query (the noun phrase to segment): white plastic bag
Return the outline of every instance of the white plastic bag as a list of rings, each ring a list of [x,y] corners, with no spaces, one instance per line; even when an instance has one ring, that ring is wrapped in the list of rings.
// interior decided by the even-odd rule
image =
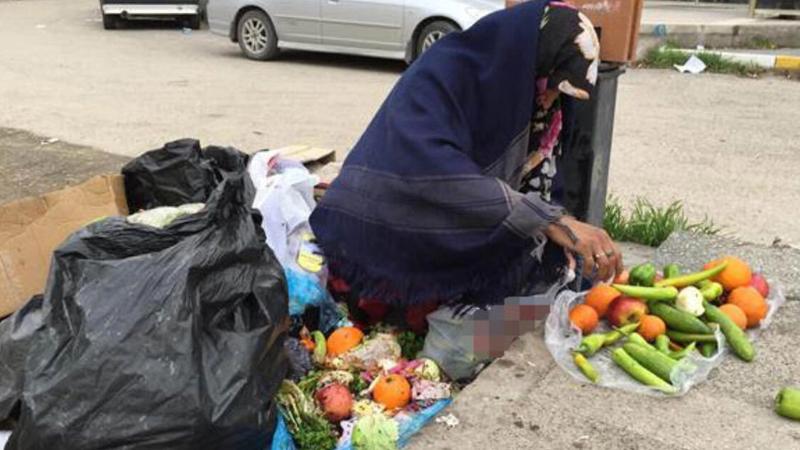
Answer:
[[[256,190],[253,206],[261,212],[263,217],[262,226],[267,238],[267,242],[277,258],[285,268],[295,266],[299,247],[302,241],[301,237],[304,232],[310,232],[309,217],[316,204],[313,197],[313,190],[318,181],[317,177],[311,174],[301,163],[283,158],[275,151],[265,151],[254,155],[251,159],[248,170]]]
[[[248,165],[248,172],[256,190],[253,207],[260,211],[262,216],[262,227],[266,235],[266,241],[285,270],[288,284],[290,315],[300,315],[309,306],[317,306],[327,299],[326,283],[328,278],[323,256],[314,243],[309,218],[316,204],[312,193],[319,179],[310,173],[301,163],[281,157],[277,151],[266,151],[255,154]]]
[[[585,292],[562,291],[558,296],[547,319],[545,327],[545,339],[547,347],[558,365],[577,380],[583,382],[589,382],[576,366],[573,360],[573,350],[578,347],[583,337],[579,329],[571,325],[568,317],[569,309],[584,301]],[[718,352],[710,358],[704,358],[697,351],[683,359],[673,374],[672,384],[678,389],[677,395],[682,395],[689,391],[691,387],[706,380],[710,372],[721,363],[725,354],[729,353],[723,334],[718,330],[716,334],[718,346]],[[640,384],[621,369],[612,360],[608,349],[603,349],[588,360],[600,374],[597,385],[655,396],[669,395],[657,389]],[[769,283],[771,290],[768,300],[769,312],[759,328],[748,331],[749,339],[754,342],[762,330],[768,327],[774,318],[777,311],[785,302],[784,292],[780,284],[771,279]],[[593,332],[609,331],[608,327],[604,324]],[[758,363],[757,357],[753,364]]]

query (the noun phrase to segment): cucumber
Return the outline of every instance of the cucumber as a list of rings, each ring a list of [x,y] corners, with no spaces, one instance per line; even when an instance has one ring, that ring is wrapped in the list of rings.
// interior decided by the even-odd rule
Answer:
[[[632,377],[641,383],[645,385],[653,387],[667,393],[673,393],[677,391],[673,386],[648,370],[640,364],[633,358],[622,348],[617,348],[612,353],[612,360],[621,368]]]
[[[650,313],[659,317],[663,320],[670,329],[680,332],[698,334],[712,334],[713,332],[710,327],[703,322],[698,318],[688,313],[679,310],[666,304],[659,302],[650,302]]]
[[[697,334],[685,333],[671,330],[667,330],[667,336],[674,342],[681,344],[688,344],[693,342],[702,343],[715,343],[717,342],[715,334]]]
[[[654,374],[666,381],[671,383],[671,373],[679,363],[670,357],[659,352],[635,343],[627,343],[623,345],[623,349],[640,364]]]
[[[706,301],[704,302],[706,318],[710,321],[718,324],[735,354],[741,359],[747,362],[751,362],[755,356],[755,350],[744,331],[740,328],[725,314],[715,306]]]

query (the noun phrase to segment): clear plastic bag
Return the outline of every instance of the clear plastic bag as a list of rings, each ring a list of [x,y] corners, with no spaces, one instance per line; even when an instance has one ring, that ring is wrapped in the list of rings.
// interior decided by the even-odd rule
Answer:
[[[672,383],[678,390],[676,394],[666,394],[659,390],[640,384],[621,369],[612,361],[607,349],[602,350],[590,358],[590,362],[600,375],[597,385],[655,396],[682,395],[688,392],[692,387],[706,380],[710,372],[722,362],[724,355],[730,353],[723,334],[718,329],[716,333],[718,350],[711,358],[704,358],[697,351],[683,359],[672,375]],[[568,313],[573,306],[583,302],[585,294],[567,290],[558,295],[547,319],[545,327],[545,339],[547,347],[558,365],[578,381],[589,382],[576,366],[573,360],[573,350],[578,347],[583,337],[582,333],[569,322]],[[768,299],[769,313],[758,328],[747,331],[750,341],[755,341],[762,330],[768,327],[773,320],[777,311],[786,301],[782,286],[773,280],[769,280],[771,291]],[[595,332],[609,331],[608,325],[602,324]]]
[[[419,356],[434,360],[451,379],[463,380],[472,378],[493,359],[502,356],[515,339],[525,333],[534,331],[536,324],[546,317],[559,292],[575,277],[571,273],[540,293],[535,295],[506,298],[502,304],[491,306],[485,309],[474,308],[459,314],[452,308],[442,308],[428,315],[429,332],[426,336],[424,347]]]

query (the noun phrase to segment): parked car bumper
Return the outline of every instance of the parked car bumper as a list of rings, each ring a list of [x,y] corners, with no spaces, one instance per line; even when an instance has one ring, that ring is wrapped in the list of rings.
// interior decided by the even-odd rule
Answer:
[[[199,14],[200,8],[197,1],[183,2],[179,1],[166,3],[154,2],[149,3],[141,2],[133,2],[129,1],[123,2],[115,2],[107,1],[101,2],[101,9],[103,14],[116,15],[134,15],[151,16],[168,15],[172,16],[183,15],[194,15]]]

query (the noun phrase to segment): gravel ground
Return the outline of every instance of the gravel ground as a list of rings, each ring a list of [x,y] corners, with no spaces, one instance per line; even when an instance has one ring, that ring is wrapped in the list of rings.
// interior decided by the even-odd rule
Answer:
[[[248,151],[297,143],[336,147],[342,154],[352,146],[404,68],[402,62],[291,52],[275,62],[259,63],[242,59],[235,44],[204,31],[185,34],[175,27],[146,25],[110,32],[102,30],[96,0],[29,0],[0,3],[0,126],[21,129],[131,157],[175,138],[193,136],[206,143],[233,145]],[[769,244],[778,236],[785,242],[800,246],[800,210],[788,206],[799,204],[800,180],[795,173],[800,163],[800,83],[775,77],[757,80],[715,75],[688,76],[668,71],[631,70],[621,77],[609,190],[626,202],[641,194],[661,205],[682,199],[693,218],[708,216],[740,239]]]

